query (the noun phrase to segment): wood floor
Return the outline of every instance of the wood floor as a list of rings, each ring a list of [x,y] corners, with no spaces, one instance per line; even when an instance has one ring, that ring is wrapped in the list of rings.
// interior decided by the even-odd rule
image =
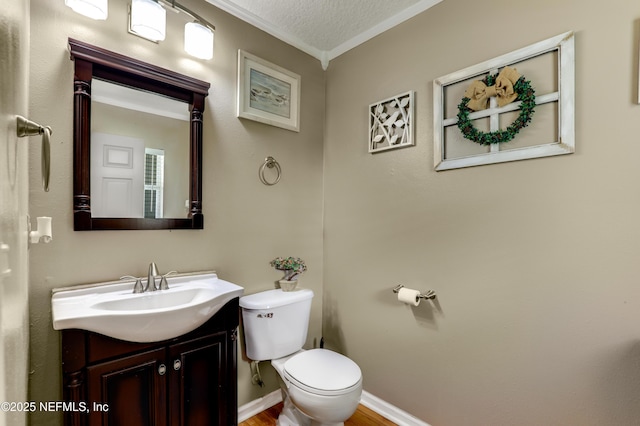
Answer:
[[[386,419],[363,405],[359,405],[358,409],[351,418],[345,421],[345,426],[397,426],[396,424]],[[280,403],[239,424],[238,426],[273,426],[276,424],[276,420],[284,404]]]

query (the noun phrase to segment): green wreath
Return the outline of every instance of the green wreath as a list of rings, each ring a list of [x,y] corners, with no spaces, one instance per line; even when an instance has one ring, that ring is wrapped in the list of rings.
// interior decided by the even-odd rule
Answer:
[[[516,100],[521,101],[519,117],[509,126],[504,130],[499,130],[492,132],[484,132],[477,129],[472,125],[468,115],[473,111],[467,106],[471,98],[465,96],[462,101],[458,106],[459,111],[457,115],[458,119],[457,125],[465,138],[482,145],[488,145],[508,142],[512,140],[520,130],[528,125],[531,120],[535,107],[535,91],[531,86],[529,81],[525,80],[524,76],[521,76],[514,85],[514,90],[517,94]],[[491,86],[495,84],[497,74],[487,76],[482,80],[487,86]]]

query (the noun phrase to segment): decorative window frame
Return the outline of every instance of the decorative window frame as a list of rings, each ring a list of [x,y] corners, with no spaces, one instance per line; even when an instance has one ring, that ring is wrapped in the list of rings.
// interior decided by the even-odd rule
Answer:
[[[377,102],[369,106],[369,153],[373,153],[415,145],[414,129],[415,101],[414,103],[415,91],[409,91]]]
[[[575,60],[574,33],[570,31],[562,34],[436,79],[433,83],[434,137],[434,169],[438,171],[519,160],[567,154],[575,152]],[[500,144],[490,145],[490,152],[482,154],[450,159],[445,159],[445,127],[457,125],[457,117],[444,117],[444,93],[447,86],[481,75],[494,72],[503,67],[548,53],[558,51],[557,92],[536,95],[536,105],[552,102],[558,102],[558,140],[527,147],[500,151]],[[483,118],[518,109],[520,102],[514,102],[501,108],[493,108],[469,114],[471,119]]]

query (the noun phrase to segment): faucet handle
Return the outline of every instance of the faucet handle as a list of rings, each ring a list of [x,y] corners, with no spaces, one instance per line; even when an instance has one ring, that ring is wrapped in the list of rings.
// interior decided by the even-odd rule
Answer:
[[[162,274],[160,285],[160,290],[168,290],[169,288],[167,280],[167,276],[172,275],[170,274],[175,274],[178,272],[176,271],[171,271],[167,273],[163,275]]]
[[[141,280],[140,278],[128,275],[120,277],[120,280],[129,279],[134,279],[136,280],[134,286],[133,293],[141,293],[144,291]]]

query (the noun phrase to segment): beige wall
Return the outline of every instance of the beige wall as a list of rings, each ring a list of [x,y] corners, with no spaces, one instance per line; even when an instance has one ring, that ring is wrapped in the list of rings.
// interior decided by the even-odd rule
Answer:
[[[210,61],[193,60],[182,49],[185,15],[168,14],[168,39],[157,45],[126,33],[126,0],[110,1],[108,21],[94,21],[76,14],[61,1],[31,0],[31,118],[53,127],[51,192],[40,192],[39,147],[33,144],[30,153],[31,175],[30,213],[32,217],[46,215],[53,216],[53,241],[48,245],[32,246],[30,250],[31,276],[31,364],[30,399],[37,401],[61,400],[59,333],[51,329],[50,290],[56,287],[116,279],[124,274],[145,275],[149,262],[155,261],[162,273],[170,270],[189,271],[216,269],[221,278],[243,285],[248,293],[271,288],[280,275],[267,264],[273,257],[292,255],[304,258],[309,268],[301,281],[316,292],[308,345],[320,339],[322,288],[322,163],[324,108],[324,73],[316,60],[200,0],[180,0],[185,5],[217,26],[214,59]],[[72,139],[73,65],[66,47],[68,36],[185,74],[211,83],[204,119],[204,205],[205,229],[200,231],[128,231],[74,232],[72,212]],[[297,133],[235,118],[237,52],[240,48],[302,75],[301,133]],[[274,377],[265,366],[268,387],[264,389],[251,385],[249,363],[239,361],[239,403],[243,404],[277,388]],[[269,154],[277,159],[283,170],[282,181],[273,187],[264,186],[258,178],[258,169]],[[32,424],[49,426],[59,421],[59,415],[37,412],[31,418]]]
[[[639,10],[635,1],[615,0],[604,2],[568,0],[521,1],[503,0],[446,0],[432,9],[332,61],[327,72],[327,114],[325,144],[324,334],[328,344],[345,352],[363,368],[364,389],[434,425],[632,425],[640,419],[640,261],[640,177],[639,158],[640,110],[637,101]],[[576,154],[441,172],[433,171],[432,82],[439,77],[570,30],[576,31]],[[373,155],[367,153],[367,105],[409,90],[416,90],[417,146]],[[424,303],[416,310],[399,304],[390,290],[398,283],[421,289],[434,289],[438,296],[436,307]]]

